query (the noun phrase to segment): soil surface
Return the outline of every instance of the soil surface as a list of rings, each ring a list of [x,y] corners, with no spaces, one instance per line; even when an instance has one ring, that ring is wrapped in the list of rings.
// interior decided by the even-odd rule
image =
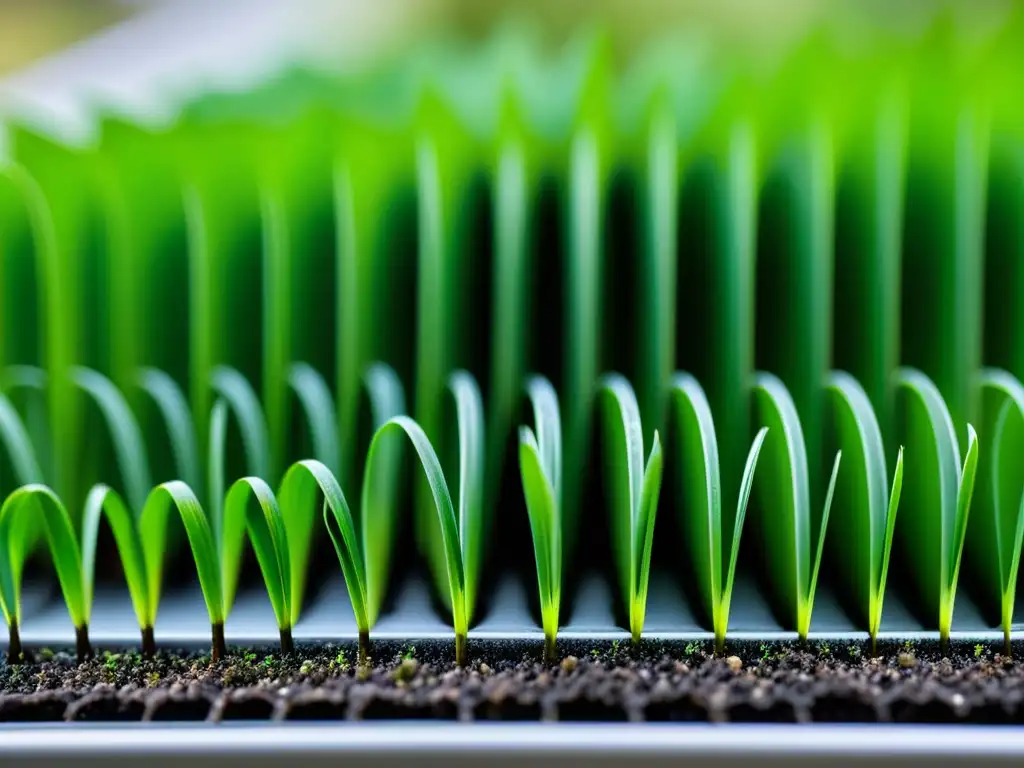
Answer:
[[[961,643],[941,654],[937,645],[890,644],[872,658],[865,645],[731,643],[724,656],[713,656],[710,644],[644,642],[637,649],[626,643],[559,641],[560,664],[541,664],[539,644],[507,641],[470,641],[470,664],[460,670],[453,663],[453,646],[434,640],[403,643],[377,641],[367,663],[358,663],[355,644],[302,647],[287,657],[268,649],[234,649],[218,664],[197,652],[163,653],[145,660],[136,651],[100,652],[94,660],[78,666],[70,654],[35,648],[33,662],[0,667],[0,722],[151,720],[286,720],[391,719],[621,721],[931,722],[1024,723],[1024,665],[1001,655],[996,647]]]

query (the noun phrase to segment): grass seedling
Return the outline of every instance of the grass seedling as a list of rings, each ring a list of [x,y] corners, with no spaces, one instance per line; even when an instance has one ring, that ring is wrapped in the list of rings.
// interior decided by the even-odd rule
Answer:
[[[923,603],[922,608],[937,615],[941,643],[944,648],[948,645],[956,589],[978,462],[978,438],[972,426],[967,424],[967,452],[961,465],[961,455],[951,416],[935,384],[920,371],[903,368],[897,374],[900,395],[899,412],[908,456],[904,482],[905,506],[907,519],[901,526],[912,576],[917,582]]]
[[[557,396],[551,383],[538,375],[528,378],[526,389],[533,410],[534,428],[521,427],[519,438],[520,471],[533,542],[545,644],[544,657],[546,663],[554,663],[556,638],[558,629],[563,558],[561,504],[562,444],[561,425]]]
[[[809,631],[814,598],[830,511],[842,454],[836,454],[817,532],[812,536],[810,488],[808,461],[799,417],[792,399],[782,382],[773,375],[759,372],[756,377],[755,401],[762,420],[772,433],[765,440],[763,461],[768,463],[759,480],[763,509],[772,511],[771,519],[763,519],[761,527],[768,550],[768,576],[777,600],[787,611],[801,639],[805,642]]]
[[[971,524],[968,528],[968,551],[975,551],[973,570],[989,595],[998,596],[1000,617],[1004,638],[1004,655],[1010,656],[1012,651],[1010,635],[1024,532],[1024,484],[1017,466],[1018,458],[1024,451],[1024,386],[1008,372],[995,369],[984,369],[981,374],[982,419],[978,465],[978,474],[981,480],[977,487]]]
[[[866,621],[874,655],[882,616],[884,594],[903,479],[903,448],[898,452],[891,489],[888,485],[881,429],[866,393],[854,377],[842,372],[832,372],[827,389],[828,404],[839,446],[846,459],[831,518],[833,550],[849,593],[857,596],[862,619]]]
[[[723,653],[741,536],[758,459],[768,430],[763,427],[756,435],[746,460],[739,491],[736,511],[729,540],[723,542],[722,493],[718,443],[711,408],[701,386],[693,376],[678,372],[673,378],[669,395],[671,408],[676,420],[679,450],[678,462],[680,491],[679,512],[705,608],[712,621],[716,653]]]
[[[619,584],[628,610],[631,636],[634,644],[639,643],[645,617],[653,536],[660,491],[663,459],[659,434],[655,431],[646,467],[643,456],[643,435],[639,407],[632,386],[619,374],[609,374],[602,379],[600,399],[604,425],[605,467],[611,510],[612,547],[618,564]]]

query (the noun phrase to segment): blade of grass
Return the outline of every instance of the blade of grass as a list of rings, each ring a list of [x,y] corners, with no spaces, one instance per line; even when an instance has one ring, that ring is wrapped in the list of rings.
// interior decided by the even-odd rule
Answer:
[[[771,431],[765,442],[765,459],[771,468],[769,473],[762,473],[759,484],[763,510],[761,528],[765,543],[769,582],[777,602],[802,639],[806,639],[810,626],[814,592],[841,454],[836,455],[817,535],[812,538],[808,462],[801,424],[794,402],[782,382],[774,375],[761,372],[755,376],[755,401],[762,420]]]
[[[145,443],[136,420],[121,392],[109,379],[96,371],[81,367],[74,367],[71,373],[74,384],[91,397],[99,408],[108,425],[129,504],[135,509],[141,509],[151,486]]]
[[[619,374],[607,374],[601,379],[600,398],[604,427],[605,471],[610,493],[613,539],[612,544],[618,561],[620,590],[630,618],[630,629],[634,643],[639,643],[645,614],[651,548],[663,463],[660,440],[655,429],[650,456],[645,469],[643,451],[643,429],[635,393],[627,380]]]
[[[673,375],[669,395],[678,434],[679,468],[678,509],[704,608],[715,632],[716,652],[723,651],[740,541],[757,462],[768,429],[762,427],[752,444],[741,479],[732,534],[728,543],[723,542],[722,491],[717,437],[710,405],[702,387],[692,375],[678,372]]]
[[[289,653],[293,650],[291,614],[289,602],[291,596],[290,569],[287,535],[282,514],[272,490],[262,479],[247,476],[233,483],[224,503],[226,540],[240,539],[247,533],[257,559],[280,632],[282,652]],[[222,576],[224,583],[222,595],[225,619],[230,613],[235,593],[240,557],[233,562],[222,555]],[[249,502],[256,499],[256,506]],[[230,580],[228,574],[235,574]]]
[[[134,515],[116,491],[106,485],[98,484],[91,489],[86,501],[82,524],[81,546],[83,585],[87,624],[93,603],[96,555],[100,521],[104,516],[113,534],[132,603],[143,639],[142,643],[143,655],[151,656],[155,651],[151,618],[156,612],[148,603],[151,597],[148,585],[145,555]]]
[[[413,445],[430,488],[439,522],[442,536],[456,639],[456,661],[461,666],[466,663],[466,639],[468,631],[468,618],[466,606],[466,581],[459,527],[448,488],[439,460],[427,436],[416,422],[405,416],[397,416],[386,423],[376,432],[370,446],[367,459],[368,471],[372,473],[375,463],[375,456],[384,440],[394,433],[404,433]]]
[[[844,372],[834,370],[829,376],[827,408],[831,413],[836,442],[847,459],[835,513],[832,518],[833,533],[831,555],[836,560],[843,587],[860,609],[860,620],[865,623],[874,647],[880,625],[884,592],[883,563],[887,561],[893,526],[899,501],[900,486],[889,489],[881,428],[867,394],[856,379]],[[897,476],[903,471],[898,465]]]
[[[364,469],[360,516],[363,551],[365,555],[368,622],[371,628],[375,623],[386,596],[396,531],[399,527],[399,510],[400,474],[402,467],[402,445],[395,441],[389,441],[378,450],[372,475],[368,470],[369,464]],[[364,376],[364,385],[370,401],[372,427],[375,432],[392,418],[405,413],[405,397],[401,383],[393,369],[381,362],[371,366]]]
[[[973,428],[968,425],[968,456],[961,469],[959,448],[950,414],[937,387],[926,375],[915,369],[903,368],[896,374],[901,398],[898,412],[908,454],[904,485],[905,502],[901,530],[910,568],[922,610],[937,616],[941,643],[948,644],[959,564],[977,461],[977,443]]]
[[[224,612],[220,563],[220,559],[213,532],[196,495],[186,484],[180,481],[170,481],[157,486],[149,493],[138,521],[139,531],[146,566],[149,614],[144,626],[155,626],[162,588],[164,559],[168,520],[172,507],[179,515],[186,532],[211,624],[212,639],[211,654],[215,661],[226,652],[224,636]]]
[[[982,428],[978,470],[981,480],[974,503],[975,510],[968,532],[967,552],[973,562],[973,572],[979,583],[979,596],[983,603],[992,604],[997,602],[989,596],[998,595],[999,611],[1008,653],[1016,584],[1020,545],[1019,531],[1024,531],[1021,518],[1024,507],[1024,484],[1014,464],[1024,437],[1024,386],[1011,374],[1001,369],[987,368],[980,372]]]
[[[549,663],[554,661],[555,644],[559,623],[563,553],[561,531],[562,524],[560,502],[561,494],[562,450],[561,425],[557,396],[553,387],[546,378],[531,375],[527,380],[525,389],[532,406],[535,432],[528,427],[520,427],[519,447],[520,471],[533,540],[538,579],[539,600],[545,637],[545,658]]]
[[[367,612],[366,569],[349,506],[337,479],[324,464],[314,460],[303,460],[292,465],[286,473],[279,491],[279,504],[283,516],[289,552],[291,594],[289,601],[292,627],[298,620],[304,599],[308,570],[309,553],[319,497],[323,498],[322,514],[340,562],[360,635],[360,651],[367,651],[370,626]]]
[[[138,374],[139,385],[150,397],[156,405],[162,416],[167,430],[178,471],[179,478],[198,492],[201,487],[201,475],[196,433],[191,413],[185,396],[178,384],[165,372],[152,368],[145,368]]]
[[[328,385],[322,376],[314,369],[306,363],[295,363],[289,368],[288,383],[295,393],[305,414],[311,440],[314,458],[323,463],[336,474],[340,472],[340,454],[338,442],[337,414]]]
[[[8,496],[0,510],[0,602],[11,633],[9,652],[16,661],[20,643],[17,632],[21,617],[20,575],[24,562],[30,553],[22,534],[26,529],[14,524],[15,519],[22,516],[36,517],[41,520],[60,587],[70,618],[76,630],[78,656],[80,661],[92,654],[88,639],[88,610],[82,572],[82,560],[77,538],[70,516],[58,496],[48,486],[35,484],[21,487]]]
[[[28,433],[17,411],[7,397],[0,393],[0,436],[12,464],[17,484],[24,485],[43,482],[43,475],[36,458],[36,454]]]

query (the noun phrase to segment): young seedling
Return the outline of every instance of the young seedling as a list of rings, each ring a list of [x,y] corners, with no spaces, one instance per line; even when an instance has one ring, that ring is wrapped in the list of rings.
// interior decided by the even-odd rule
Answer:
[[[831,414],[837,442],[845,458],[843,475],[838,482],[838,492],[830,520],[834,555],[837,559],[844,586],[855,599],[867,624],[873,655],[876,649],[877,636],[881,623],[884,595],[896,518],[903,482],[903,448],[898,451],[891,489],[888,485],[881,429],[866,393],[853,377],[843,372],[833,372],[829,377],[827,407]]]
[[[897,373],[901,422],[908,456],[904,479],[905,511],[901,518],[901,528],[907,550],[911,576],[915,579],[924,610],[933,611],[938,617],[940,640],[943,647],[948,645],[953,613],[955,595],[978,461],[978,438],[972,426],[967,424],[967,452],[961,465],[961,455],[951,416],[936,386],[926,375],[914,369],[904,368]]]
[[[977,473],[982,481],[977,485],[971,524],[968,528],[967,552],[974,553],[974,570],[986,593],[998,597],[1004,640],[1004,655],[1010,656],[1012,651],[1010,635],[1024,532],[1024,480],[1019,470],[1019,458],[1024,452],[1024,386],[1008,372],[996,369],[984,369],[981,374],[982,419]]]
[[[771,431],[765,442],[762,461],[768,463],[759,480],[763,508],[772,512],[762,520],[761,528],[767,549],[769,581],[779,602],[788,612],[801,640],[806,641],[810,626],[813,604],[831,505],[842,454],[836,455],[817,533],[812,536],[810,485],[807,454],[800,422],[795,405],[783,383],[772,374],[758,373],[755,378],[755,401],[762,420]]]
[[[534,375],[527,380],[526,391],[533,408],[534,428],[520,427],[519,450],[521,477],[534,546],[543,629],[545,637],[544,659],[546,663],[554,663],[556,638],[558,629],[563,557],[561,506],[562,443],[561,426],[557,396],[553,387],[547,379]]]
[[[601,409],[604,423],[605,466],[611,511],[612,546],[617,561],[620,587],[629,613],[630,631],[634,645],[639,643],[645,617],[653,536],[661,482],[663,459],[659,435],[655,430],[649,457],[645,468],[643,454],[643,433],[638,403],[632,387],[620,374],[609,374],[603,378],[600,390]]]
[[[380,457],[389,453],[389,441],[394,437],[404,435],[412,444],[429,486],[438,517],[446,563],[448,595],[452,611],[456,643],[456,661],[461,666],[467,662],[467,641],[470,612],[467,596],[475,598],[475,582],[471,593],[467,588],[466,561],[478,563],[480,499],[482,478],[483,423],[482,404],[478,388],[468,373],[458,372],[450,378],[450,387],[455,399],[460,438],[459,443],[460,492],[457,518],[443,470],[434,449],[422,428],[413,420],[404,416],[394,417],[379,428],[372,439],[367,458],[367,473],[364,479],[364,506],[371,509],[378,507],[376,495],[381,492],[380,482],[374,477]],[[365,586],[359,596],[349,573],[358,574],[357,584],[365,584],[363,564],[353,555],[357,550],[351,522],[325,513],[328,529],[343,567],[354,607],[358,598],[365,603]],[[356,610],[357,622],[368,630],[365,607]]]
[[[736,512],[729,541],[723,541],[722,494],[718,444],[711,409],[703,389],[694,377],[685,373],[677,373],[673,377],[669,395],[671,408],[676,420],[678,436],[681,496],[678,503],[682,523],[705,609],[712,619],[716,653],[723,653],[741,536],[758,459],[768,430],[763,427],[756,435],[746,460],[738,495]]]

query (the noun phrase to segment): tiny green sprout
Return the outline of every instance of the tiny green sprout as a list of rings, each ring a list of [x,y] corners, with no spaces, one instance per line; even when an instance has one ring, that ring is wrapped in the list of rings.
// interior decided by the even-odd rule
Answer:
[[[761,656],[762,661],[768,661],[770,657],[770,649],[768,645],[763,642],[760,646]]]
[[[150,687],[155,687],[160,683],[161,677],[159,672],[154,671],[150,673],[147,677],[147,685]]]
[[[909,652],[913,651],[914,647],[914,642],[908,639],[904,642],[903,646],[904,650]]]
[[[106,652],[104,654],[104,665],[107,670],[112,671],[116,670],[118,663],[121,658],[121,654]]]
[[[263,665],[267,667],[272,667],[275,663],[275,659],[273,655],[268,655],[263,661]]]
[[[596,648],[592,649],[591,654],[595,659],[599,657],[600,653],[599,649]]]
[[[244,655],[244,661],[249,664],[255,663],[258,655],[254,652],[249,652]]]
[[[344,650],[340,650],[336,657],[331,663],[332,667],[337,667],[344,671],[348,669],[349,665],[346,654]]]
[[[313,669],[314,665],[311,660],[304,660],[301,664],[299,669],[299,673],[303,675],[307,675],[311,673]]]
[[[612,641],[611,650],[613,656],[618,655],[620,643],[618,639]]]
[[[827,642],[823,642],[819,649],[819,654],[822,656],[831,656],[831,647]]]
[[[848,654],[851,659],[856,659],[860,658],[861,654],[861,650],[859,646],[855,645],[850,645],[847,649]]]
[[[974,648],[974,654],[975,658],[980,658],[984,652],[984,648],[982,644],[976,644]]]
[[[416,648],[415,646],[409,646],[402,655],[402,660],[405,661],[411,660],[415,658]]]
[[[698,648],[697,644],[691,641],[685,646],[684,652],[688,657],[693,655],[697,652]]]

